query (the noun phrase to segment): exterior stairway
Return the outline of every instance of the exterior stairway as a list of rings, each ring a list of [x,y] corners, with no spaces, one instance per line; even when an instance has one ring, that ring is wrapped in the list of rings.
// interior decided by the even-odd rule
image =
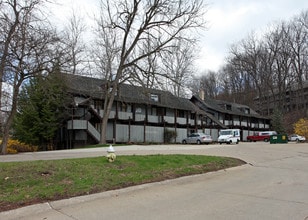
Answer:
[[[67,123],[67,129],[70,130],[86,130],[88,134],[90,134],[99,144],[100,138],[100,134],[92,124],[86,120],[69,120]]]

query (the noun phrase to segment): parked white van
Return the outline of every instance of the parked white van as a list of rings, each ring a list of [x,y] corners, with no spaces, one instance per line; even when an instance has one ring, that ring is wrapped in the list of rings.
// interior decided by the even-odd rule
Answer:
[[[222,130],[219,132],[218,143],[222,144],[223,143],[231,144],[234,143],[238,144],[240,140],[240,129],[224,129],[226,130]]]

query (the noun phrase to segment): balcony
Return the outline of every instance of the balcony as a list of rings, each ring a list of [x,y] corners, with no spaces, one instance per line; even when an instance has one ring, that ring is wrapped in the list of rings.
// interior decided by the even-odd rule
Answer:
[[[168,116],[164,116],[164,120],[168,123],[173,124],[175,123],[175,118],[173,117]]]
[[[100,134],[91,123],[86,120],[69,120],[67,123],[67,129],[70,130],[86,130],[92,137],[96,139],[97,142],[101,141],[100,140]]]
[[[161,117],[161,116],[148,115],[148,122],[153,123],[158,123],[162,122]]]
[[[122,120],[126,120],[131,119],[133,118],[133,114],[130,112],[118,112],[118,119]]]
[[[186,118],[177,118],[177,123],[182,125],[186,125]]]

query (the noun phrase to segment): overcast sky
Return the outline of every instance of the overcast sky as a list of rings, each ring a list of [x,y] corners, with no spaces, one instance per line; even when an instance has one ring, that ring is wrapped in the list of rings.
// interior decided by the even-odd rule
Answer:
[[[201,40],[201,47],[200,58],[197,62],[197,65],[201,71],[207,69],[217,71],[222,64],[223,66],[224,59],[227,55],[231,44],[235,43],[246,37],[250,33],[254,31],[258,33],[264,31],[270,24],[284,20],[286,21],[299,14],[303,11],[308,9],[308,0],[209,0],[207,18],[209,29],[205,31]]]
[[[250,33],[254,31],[259,33],[271,24],[284,20],[287,21],[296,15],[298,15],[303,11],[308,9],[308,0],[204,0],[208,5],[208,9],[206,15],[206,19],[208,22],[208,28],[202,33],[202,37],[200,41],[200,51],[199,58],[196,62],[196,66],[199,72],[206,70],[212,70],[216,71],[224,64],[224,59],[227,55],[231,44],[235,43],[246,37]],[[57,0],[62,7],[55,7],[55,14],[59,17],[70,14],[72,6],[78,11],[80,10],[85,13],[85,17],[90,16],[92,17],[95,10],[97,10],[99,4],[99,0]]]

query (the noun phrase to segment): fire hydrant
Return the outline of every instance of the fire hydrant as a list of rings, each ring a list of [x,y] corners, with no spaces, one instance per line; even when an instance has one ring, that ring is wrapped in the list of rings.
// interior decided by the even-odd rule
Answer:
[[[114,148],[113,149],[112,145],[110,145],[107,150],[107,156],[106,156],[108,161],[110,162],[114,162],[116,158],[116,156]]]

